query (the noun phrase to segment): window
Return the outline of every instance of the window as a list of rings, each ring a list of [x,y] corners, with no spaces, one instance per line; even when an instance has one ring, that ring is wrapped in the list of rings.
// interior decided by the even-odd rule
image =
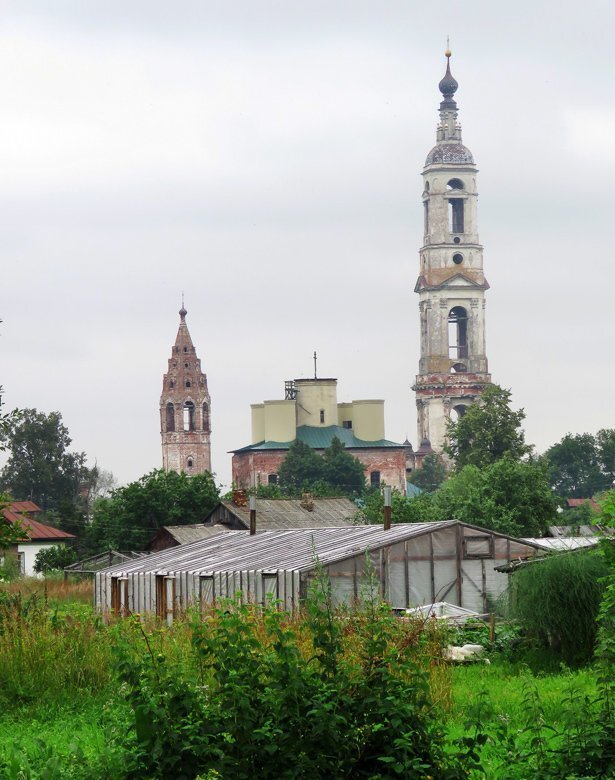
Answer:
[[[371,487],[379,487],[381,482],[381,475],[380,471],[372,471],[370,474],[370,483]]]
[[[320,412],[320,423],[323,424],[324,424],[325,420],[325,413],[324,409],[321,409]]]
[[[17,562],[18,570],[21,575],[25,575],[26,572],[25,567],[25,552],[17,552],[16,556],[17,558]]]
[[[184,365],[185,368],[188,368],[189,367],[189,363],[187,362],[185,362]]]
[[[452,365],[451,369],[451,373],[463,373],[467,372],[467,368],[464,364],[460,363],[456,363]]]
[[[278,482],[278,475],[275,473],[273,473],[268,475],[268,479],[267,480],[269,485],[276,485]]]
[[[166,404],[166,431],[175,431],[175,412],[174,405],[170,402]]]
[[[494,541],[492,536],[488,535],[476,535],[474,536],[465,536],[463,542],[464,558],[494,558]]]
[[[169,386],[171,389],[175,387],[175,381],[170,379]]]
[[[352,429],[352,421],[350,420],[344,420],[342,423],[342,427],[348,429]]]
[[[451,309],[448,316],[449,350],[449,358],[468,358],[467,337],[467,325],[468,317],[467,312],[462,306],[456,306]]]
[[[429,232],[429,201],[425,199],[424,204],[424,233],[426,236]]]
[[[195,409],[193,401],[185,401],[183,409],[183,431],[195,431]]]
[[[451,417],[454,421],[458,421],[467,411],[467,406],[463,405],[464,404],[459,404],[454,407],[451,411]]]
[[[203,403],[202,408],[202,427],[204,432],[210,433],[210,414],[209,407],[207,403]]]
[[[464,200],[460,198],[449,198],[449,228],[452,233],[464,233]]]
[[[463,190],[464,186],[463,182],[459,178],[454,178],[449,180],[446,187],[450,190]]]
[[[191,380],[186,380],[185,385],[186,388],[190,388],[191,386]]]
[[[452,258],[454,263],[460,265],[463,261],[463,255],[460,253],[455,253]]]
[[[188,351],[188,347],[186,346],[184,346],[183,351],[185,353],[189,352]]]
[[[188,469],[192,469],[193,467],[193,458],[189,457],[187,460],[187,467]]]

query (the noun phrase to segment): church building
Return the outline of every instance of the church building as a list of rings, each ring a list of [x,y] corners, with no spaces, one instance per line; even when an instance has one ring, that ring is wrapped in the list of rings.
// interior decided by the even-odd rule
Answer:
[[[208,391],[206,374],[201,371],[201,362],[196,353],[186,322],[187,312],[183,305],[179,312],[180,322],[167,371],[163,377],[163,387],[160,399],[160,413],[163,465],[165,471],[185,472],[190,475],[211,471],[210,430],[211,403]]]
[[[335,436],[345,445],[347,451],[363,464],[367,485],[379,486],[382,482],[406,493],[406,446],[384,439],[384,400],[363,400],[341,403],[337,402],[337,378],[313,378],[285,382],[285,396],[283,400],[270,400],[251,405],[252,421],[252,443],[233,452],[232,467],[233,483],[239,488],[257,487],[262,484],[276,484],[278,471],[295,439],[302,441],[319,453],[329,446]]]
[[[477,219],[477,169],[471,151],[463,145],[455,95],[459,85],[450,72],[451,51],[446,50],[446,74],[438,85],[443,98],[440,105],[436,144],[428,154],[423,172],[424,239],[420,254],[420,269],[415,291],[419,296],[420,326],[420,357],[419,370],[413,389],[416,394],[418,439],[423,456],[432,450],[441,453],[445,441],[447,420],[460,417],[491,382],[487,361],[485,339],[485,292],[489,287],[483,268],[483,248],[479,242]]]

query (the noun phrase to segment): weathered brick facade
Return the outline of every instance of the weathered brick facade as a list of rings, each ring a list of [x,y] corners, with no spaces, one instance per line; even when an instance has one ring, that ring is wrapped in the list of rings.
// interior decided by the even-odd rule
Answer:
[[[348,449],[348,452],[358,459],[364,466],[367,486],[371,484],[373,479],[396,488],[405,494],[406,486],[406,454],[405,449],[401,444],[400,447]],[[233,483],[239,487],[246,488],[269,484],[270,476],[276,475],[289,450],[251,450],[234,453],[232,461]],[[375,472],[379,472],[380,477],[376,478]]]
[[[163,464],[164,470],[196,474],[211,470],[210,436],[211,432],[211,403],[208,391],[206,374],[201,371],[201,361],[197,356],[185,320],[187,312],[183,306],[180,312],[180,324],[171,357],[168,362],[168,369],[163,378],[163,387],[160,399],[160,412]]]

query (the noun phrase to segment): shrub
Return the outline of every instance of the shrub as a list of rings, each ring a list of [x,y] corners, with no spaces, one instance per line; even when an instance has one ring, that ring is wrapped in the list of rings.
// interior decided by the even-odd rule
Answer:
[[[77,556],[75,550],[71,547],[64,545],[54,545],[54,546],[42,549],[37,554],[35,558],[34,567],[34,572],[46,574],[51,571],[58,570],[62,570],[77,560]]]
[[[554,554],[524,566],[512,575],[508,596],[508,607],[514,618],[518,619],[529,635],[548,648],[567,663],[578,664],[589,661],[592,656],[596,634],[596,618],[605,586],[603,579],[609,572],[609,566],[598,551],[583,551],[579,552]]]

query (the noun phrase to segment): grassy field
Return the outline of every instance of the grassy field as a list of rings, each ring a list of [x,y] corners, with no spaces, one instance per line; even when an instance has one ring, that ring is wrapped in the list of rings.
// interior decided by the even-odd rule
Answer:
[[[117,644],[134,644],[135,659],[144,649],[138,630],[128,629],[126,620],[107,626],[90,610],[89,586],[29,581],[0,589],[0,777],[9,780],[102,779],[124,778],[138,750],[126,685],[117,678]],[[569,751],[592,751],[590,726],[597,719],[597,676],[593,667],[572,671],[539,657],[525,656],[535,668],[502,654],[492,654],[490,662],[454,667],[436,666],[432,681],[448,751],[476,750],[482,769],[468,767],[468,778],[497,778],[561,777],[567,780],[608,775],[556,774],[553,759]],[[190,643],[188,626],[176,625],[171,633],[152,625],[148,629],[154,653],[162,650],[174,669],[184,668]],[[14,619],[16,604],[21,615]]]

